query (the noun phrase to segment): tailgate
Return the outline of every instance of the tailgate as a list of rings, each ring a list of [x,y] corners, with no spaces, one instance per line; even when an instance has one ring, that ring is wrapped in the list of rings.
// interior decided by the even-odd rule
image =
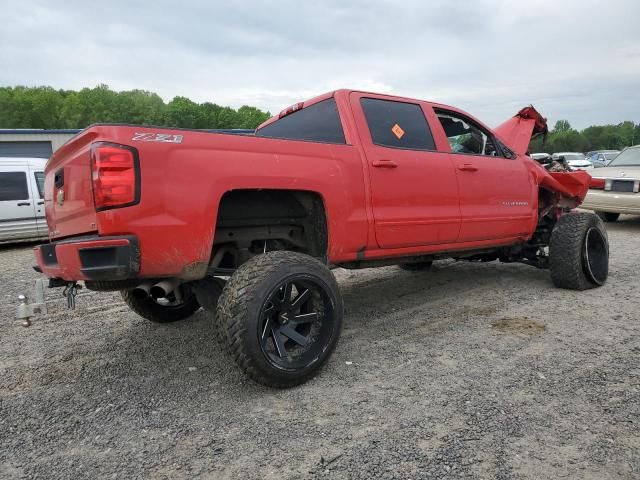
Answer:
[[[96,217],[92,187],[90,156],[90,146],[98,134],[90,127],[76,136],[55,152],[48,162],[45,168],[45,213],[51,239],[97,232]]]

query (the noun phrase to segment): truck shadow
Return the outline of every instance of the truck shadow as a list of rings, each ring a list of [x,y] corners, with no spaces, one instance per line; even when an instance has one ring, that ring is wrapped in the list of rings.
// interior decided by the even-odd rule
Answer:
[[[90,360],[82,365],[82,376],[87,375],[87,380],[98,374],[107,384],[125,381],[122,377],[144,379],[143,384],[136,384],[136,389],[155,391],[175,388],[176,383],[187,389],[216,388],[220,393],[249,395],[252,391],[263,396],[265,389],[246,379],[234,365],[216,336],[211,315],[201,310],[189,319],[169,324],[152,324],[124,308],[115,305],[112,312],[102,309],[98,316],[108,315],[104,330],[91,341],[80,341],[75,344],[73,356],[78,360],[85,356]],[[417,308],[422,310],[420,317],[411,321],[425,327],[436,320],[428,315],[429,308],[424,306],[430,302],[455,302],[465,309],[461,297],[489,291],[499,292],[506,285],[522,282],[522,288],[553,289],[547,272],[522,265],[484,264],[447,261],[435,265],[430,272],[407,272],[395,267],[358,271],[336,270],[345,304],[345,331],[358,331],[358,335],[344,335],[338,348],[353,349],[352,342],[368,342],[360,335],[378,335],[372,325],[388,323],[388,313],[411,316],[411,310]],[[416,337],[406,333],[406,342],[417,342]],[[486,313],[490,315],[494,311],[487,308]],[[93,318],[90,323],[101,321]],[[399,332],[401,342],[403,333]]]
[[[31,371],[18,364],[18,370],[26,370],[15,378],[16,385],[27,378],[33,384],[69,382],[90,387],[98,376],[105,387],[117,391],[125,384],[144,395],[154,396],[155,392],[181,388],[197,391],[202,389],[246,395],[250,392],[265,392],[264,388],[246,379],[234,365],[216,336],[211,315],[201,309],[189,319],[169,324],[154,324],[136,315],[125,306],[118,294],[97,294],[83,289],[78,300],[78,311],[67,311],[60,297],[54,297],[49,318],[36,322],[30,331],[19,330],[25,334],[41,337],[37,342],[48,342],[51,330],[56,332],[56,350],[45,368]],[[400,343],[412,344],[420,341],[411,329],[428,329],[430,334],[437,336],[445,323],[454,320],[438,318],[429,312],[449,303],[459,310],[458,321],[463,321],[480,306],[484,317],[491,318],[508,300],[504,292],[517,290],[554,291],[547,271],[519,264],[457,262],[448,260],[435,263],[430,271],[408,272],[395,267],[351,271],[340,269],[334,271],[343,294],[345,307],[344,333],[337,350],[351,350],[376,338],[382,329],[393,328],[393,322],[404,323],[403,327],[393,332]],[[20,351],[8,352],[11,358],[19,358]],[[376,356],[375,350],[370,350],[370,355]]]

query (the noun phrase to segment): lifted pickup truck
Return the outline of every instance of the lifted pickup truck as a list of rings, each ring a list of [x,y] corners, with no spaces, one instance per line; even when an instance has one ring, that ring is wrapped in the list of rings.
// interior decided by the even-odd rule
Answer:
[[[573,212],[587,193],[591,177],[585,172],[549,172],[525,154],[532,136],[546,133],[546,122],[532,106],[524,109],[493,131],[460,109],[419,100],[341,89],[292,106],[246,135],[123,125],[91,125],[52,155],[45,169],[45,205],[51,243],[34,248],[38,266],[53,286],[65,286],[72,295],[79,280],[94,291],[118,291],[132,310],[152,322],[169,322],[186,318],[202,307],[212,315],[219,337],[241,369],[255,381],[275,387],[288,387],[307,381],[325,363],[336,346],[343,318],[343,302],[330,267],[361,268],[396,264],[408,270],[423,270],[439,259],[518,262],[549,269],[555,286],[580,290],[603,284],[608,275],[608,239],[601,220],[593,214]]]

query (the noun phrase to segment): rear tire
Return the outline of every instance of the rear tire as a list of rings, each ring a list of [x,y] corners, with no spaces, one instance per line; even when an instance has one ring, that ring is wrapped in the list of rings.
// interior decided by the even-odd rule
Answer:
[[[566,289],[583,290],[603,285],[606,281],[608,274],[608,258],[609,254],[608,239],[605,227],[598,216],[588,212],[576,212],[561,216],[553,229],[549,246],[549,264],[552,280],[555,286]]]
[[[126,290],[121,291],[122,298],[129,308],[140,316],[155,323],[169,323],[187,318],[193,315],[200,307],[195,295],[189,287],[183,284],[178,287],[182,289],[183,302],[172,302],[175,304],[163,304],[150,297],[140,298],[133,295],[132,291]]]
[[[616,222],[620,216],[620,213],[604,212],[596,212],[597,215],[605,222]]]
[[[238,268],[228,281],[219,300],[217,314],[220,324],[224,330],[229,352],[242,371],[254,381],[271,387],[286,388],[301,384],[314,377],[331,355],[336,346],[342,325],[343,307],[342,298],[334,276],[327,267],[314,258],[300,253],[287,251],[275,251],[253,257]]]
[[[425,261],[423,262],[407,263],[399,264],[399,268],[406,271],[421,271],[430,269],[433,263],[432,261]]]

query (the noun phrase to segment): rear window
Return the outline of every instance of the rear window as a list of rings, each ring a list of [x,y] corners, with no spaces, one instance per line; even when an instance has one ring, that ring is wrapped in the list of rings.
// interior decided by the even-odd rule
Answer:
[[[361,103],[371,134],[373,143],[382,146],[418,150],[436,150],[433,138],[425,117],[420,106],[416,104],[368,98],[362,98]]]
[[[334,98],[329,98],[297,111],[282,118],[256,131],[255,135],[259,137],[265,137],[328,143],[345,144],[345,138],[336,103]]]
[[[43,199],[44,197],[44,184],[45,180],[44,173],[42,172],[34,172],[34,174],[40,198]]]
[[[29,194],[27,184],[26,172],[2,172],[0,175],[0,201],[26,200],[29,199]]]

